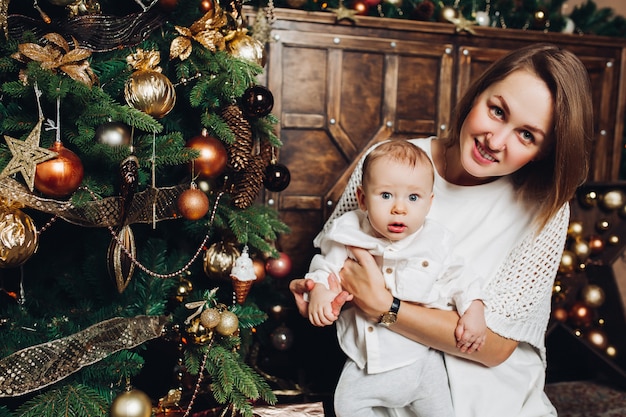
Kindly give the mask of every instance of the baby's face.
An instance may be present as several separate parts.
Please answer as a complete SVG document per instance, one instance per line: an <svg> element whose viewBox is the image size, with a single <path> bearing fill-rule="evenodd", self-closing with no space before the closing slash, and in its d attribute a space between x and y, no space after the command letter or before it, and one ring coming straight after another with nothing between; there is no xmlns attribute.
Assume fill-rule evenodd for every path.
<svg viewBox="0 0 626 417"><path fill-rule="evenodd" d="M412 234L421 228L430 209L433 196L432 168L420 162L415 168L407 164L391 161L387 158L382 158L372 162L370 166L370 171L363 188L358 194L360 208L367 211L369 220L373 228L379 235L392 241L400 240Z"/></svg>

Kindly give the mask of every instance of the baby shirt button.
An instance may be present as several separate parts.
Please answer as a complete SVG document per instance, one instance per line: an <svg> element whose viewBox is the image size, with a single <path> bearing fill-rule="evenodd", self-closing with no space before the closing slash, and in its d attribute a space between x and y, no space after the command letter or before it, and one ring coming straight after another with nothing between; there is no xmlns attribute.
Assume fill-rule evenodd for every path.
<svg viewBox="0 0 626 417"><path fill-rule="evenodd" d="M429 262L427 260L423 260L422 263L422 267L426 268L427 267L429 266Z"/></svg>
<svg viewBox="0 0 626 417"><path fill-rule="evenodd" d="M389 268L386 268L385 272L388 274L390 274L394 271L393 270L391 267L387 267Z"/></svg>

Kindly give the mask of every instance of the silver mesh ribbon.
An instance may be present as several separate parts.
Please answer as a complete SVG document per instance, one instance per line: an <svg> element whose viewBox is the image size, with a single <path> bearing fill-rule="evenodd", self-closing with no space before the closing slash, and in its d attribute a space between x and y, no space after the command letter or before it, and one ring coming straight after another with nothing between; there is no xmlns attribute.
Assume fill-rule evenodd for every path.
<svg viewBox="0 0 626 417"><path fill-rule="evenodd" d="M130 349L160 336L167 320L164 316L138 316L127 318L113 318L96 324L72 335L42 344L29 347L14 353L0 361L0 398L24 395L52 384L61 380L84 367L97 362L116 352L126 349Z"/></svg>

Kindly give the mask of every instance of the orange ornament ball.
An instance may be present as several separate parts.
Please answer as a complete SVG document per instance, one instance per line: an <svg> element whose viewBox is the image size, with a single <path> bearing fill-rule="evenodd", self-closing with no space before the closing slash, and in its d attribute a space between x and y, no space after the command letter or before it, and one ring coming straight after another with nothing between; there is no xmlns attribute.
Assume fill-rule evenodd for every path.
<svg viewBox="0 0 626 417"><path fill-rule="evenodd" d="M68 196L78 189L82 181L84 173L84 169L80 158L73 152L65 147L60 141L56 141L50 149L58 154L55 158L43 162L37 165L34 182L34 187L46 196L56 198L64 197Z"/></svg>
<svg viewBox="0 0 626 417"><path fill-rule="evenodd" d="M254 259L253 261L253 265L254 271L256 278L256 282L260 282L264 280L266 276L265 263L263 260L259 259Z"/></svg>
<svg viewBox="0 0 626 417"><path fill-rule="evenodd" d="M565 308L561 307L557 307L559 308L554 309L552 313L553 319L557 321L563 323L567 321L568 317L568 312Z"/></svg>
<svg viewBox="0 0 626 417"><path fill-rule="evenodd" d="M194 174L203 179L216 178L223 172L227 165L228 159L228 155L226 149L221 141L203 132L203 133L188 140L186 146L197 151L201 154L192 163Z"/></svg>
<svg viewBox="0 0 626 417"><path fill-rule="evenodd" d="M177 206L181 215L186 219L191 220L197 220L203 217L209 211L209 201L207 195L202 191L196 188L190 188L192 189L185 190L179 197L177 201Z"/></svg>
<svg viewBox="0 0 626 417"><path fill-rule="evenodd" d="M214 4L213 0L202 0L200 3L200 4L199 8L201 12L206 13L214 9Z"/></svg>

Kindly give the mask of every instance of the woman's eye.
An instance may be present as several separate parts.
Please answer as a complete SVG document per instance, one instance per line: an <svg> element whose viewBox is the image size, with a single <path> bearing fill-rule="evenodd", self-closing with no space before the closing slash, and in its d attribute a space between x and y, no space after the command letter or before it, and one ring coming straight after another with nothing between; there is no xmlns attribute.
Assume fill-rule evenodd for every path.
<svg viewBox="0 0 626 417"><path fill-rule="evenodd" d="M391 197L391 193L387 192L382 192L381 195L382 198L385 199L390 199Z"/></svg>
<svg viewBox="0 0 626 417"><path fill-rule="evenodd" d="M521 134L522 137L525 141L534 142L534 136L530 131L524 130Z"/></svg>
<svg viewBox="0 0 626 417"><path fill-rule="evenodd" d="M502 108L501 108L497 106L492 106L491 109L492 114L496 117L499 118L503 118L505 114Z"/></svg>
<svg viewBox="0 0 626 417"><path fill-rule="evenodd" d="M409 201L414 202L418 200L419 198L420 197L416 194L411 194L409 197Z"/></svg>

